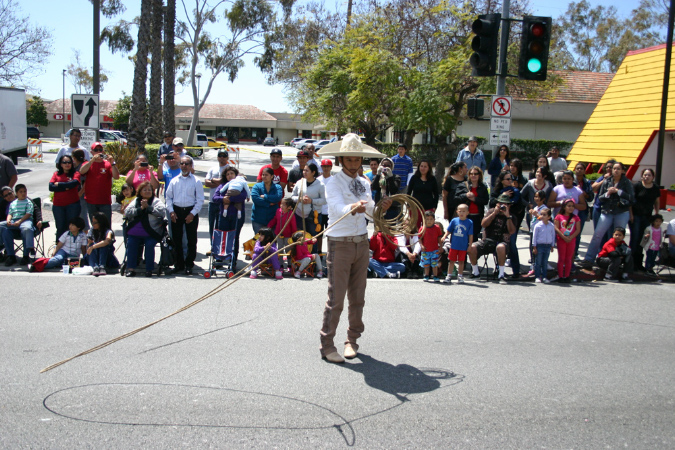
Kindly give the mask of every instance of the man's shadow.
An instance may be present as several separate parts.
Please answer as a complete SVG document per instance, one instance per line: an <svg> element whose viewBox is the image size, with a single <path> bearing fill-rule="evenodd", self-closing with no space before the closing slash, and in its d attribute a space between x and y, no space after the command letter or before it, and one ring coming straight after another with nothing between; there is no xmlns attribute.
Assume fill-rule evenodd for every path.
<svg viewBox="0 0 675 450"><path fill-rule="evenodd" d="M440 369L421 370L415 367L405 364L394 365L377 360L360 352L356 358L362 363L350 363L342 364L341 367L363 374L366 385L392 395L402 402L410 401L406 396L411 394L431 392L441 387L441 380L447 380L456 379L461 382L461 377L452 372Z"/></svg>

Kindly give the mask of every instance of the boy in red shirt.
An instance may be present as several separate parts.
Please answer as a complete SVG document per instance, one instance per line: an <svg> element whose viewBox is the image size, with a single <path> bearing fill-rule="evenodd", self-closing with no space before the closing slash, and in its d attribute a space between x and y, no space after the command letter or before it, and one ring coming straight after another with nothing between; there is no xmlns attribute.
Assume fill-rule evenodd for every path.
<svg viewBox="0 0 675 450"><path fill-rule="evenodd" d="M429 281L430 267L433 269L433 282L440 282L438 275L438 266L440 258L440 252L439 252L441 240L443 233L442 229L435 223L435 215L433 211L425 211L425 221L426 229L420 237L421 252L420 266L424 267L424 281ZM423 230L420 227L420 232Z"/></svg>
<svg viewBox="0 0 675 450"><path fill-rule="evenodd" d="M619 282L619 274L621 274L621 281L631 283L634 281L629 277L633 271L633 260L631 250L624 240L626 232L624 228L618 227L614 231L612 239L605 243L596 260L596 264L601 268L606 270L605 281L610 282Z"/></svg>
<svg viewBox="0 0 675 450"><path fill-rule="evenodd" d="M373 253L369 261L369 270L373 272L380 278L400 278L401 274L405 271L405 265L399 262L395 262L396 252L398 245L392 236L385 236L381 231L377 231L371 238L368 246Z"/></svg>

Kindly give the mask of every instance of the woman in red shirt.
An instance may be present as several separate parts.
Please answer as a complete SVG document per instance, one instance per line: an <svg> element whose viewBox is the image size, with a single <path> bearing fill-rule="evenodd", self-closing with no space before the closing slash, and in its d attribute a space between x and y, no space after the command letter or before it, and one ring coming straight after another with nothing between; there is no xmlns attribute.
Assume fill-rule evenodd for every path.
<svg viewBox="0 0 675 450"><path fill-rule="evenodd" d="M53 175L49 183L49 191L54 192L53 205L52 209L56 226L56 240L68 230L68 225L71 219L80 215L81 208L79 195L78 193L81 186L80 179L80 173L75 171L72 157L69 155L63 155L59 160L57 164L57 170Z"/></svg>
<svg viewBox="0 0 675 450"><path fill-rule="evenodd" d="M489 199L489 195L487 187L483 181L483 172L478 166L470 167L468 181L458 185L455 194L455 205L466 204L469 206L469 218L473 224L473 242L476 242L480 236L482 228L481 223L485 213L485 207L488 203Z"/></svg>

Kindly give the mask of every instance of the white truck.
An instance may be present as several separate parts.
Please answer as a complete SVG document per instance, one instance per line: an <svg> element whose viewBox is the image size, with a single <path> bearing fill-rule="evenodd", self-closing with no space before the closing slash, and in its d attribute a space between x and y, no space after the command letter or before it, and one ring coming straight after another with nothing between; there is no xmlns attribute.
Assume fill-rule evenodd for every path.
<svg viewBox="0 0 675 450"><path fill-rule="evenodd" d="M16 165L18 157L27 157L27 138L26 107L26 95L23 89L0 87L0 151L13 160Z"/></svg>

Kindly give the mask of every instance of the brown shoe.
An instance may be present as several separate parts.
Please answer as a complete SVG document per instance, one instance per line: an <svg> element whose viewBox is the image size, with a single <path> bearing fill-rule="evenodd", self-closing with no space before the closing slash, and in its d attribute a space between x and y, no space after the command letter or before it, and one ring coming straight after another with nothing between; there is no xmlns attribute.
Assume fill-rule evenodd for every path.
<svg viewBox="0 0 675 450"><path fill-rule="evenodd" d="M345 361L343 357L336 351L333 352L323 356L323 359L328 361L328 362L340 364L338 363L344 363Z"/></svg>
<svg viewBox="0 0 675 450"><path fill-rule="evenodd" d="M348 359L352 359L356 357L357 356L357 352L352 345L348 343L348 344L345 345L344 352L344 358Z"/></svg>
<svg viewBox="0 0 675 450"><path fill-rule="evenodd" d="M206 252L205 256L211 256L212 252L210 250Z"/></svg>

